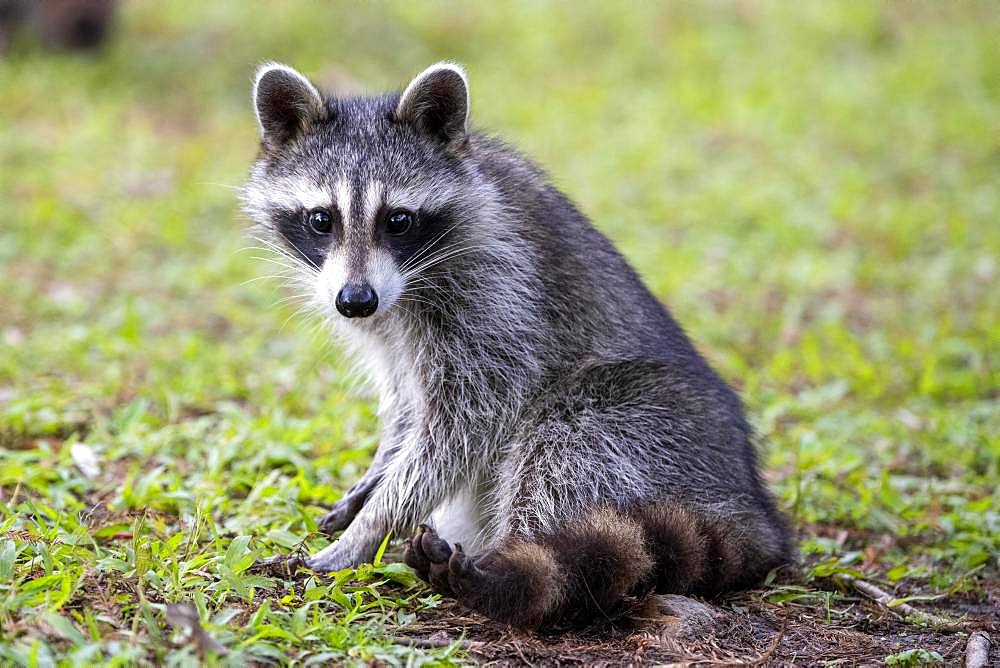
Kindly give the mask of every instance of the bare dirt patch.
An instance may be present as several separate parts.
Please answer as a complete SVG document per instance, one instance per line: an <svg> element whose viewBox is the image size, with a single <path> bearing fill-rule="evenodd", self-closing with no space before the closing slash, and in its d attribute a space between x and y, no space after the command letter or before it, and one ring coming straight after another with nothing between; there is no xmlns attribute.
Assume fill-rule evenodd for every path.
<svg viewBox="0 0 1000 668"><path fill-rule="evenodd" d="M860 597L849 599L828 610L821 606L769 603L752 591L720 601L699 603L710 615L710 620L701 619L701 612L674 614L669 610L651 611L648 605L611 625L573 633L550 635L528 633L497 624L448 600L434 611L424 613L397 641L420 647L438 647L458 641L473 662L481 664L550 666L573 665L603 666L672 664L696 666L721 665L881 665L887 656L917 647L940 654L946 665L962 665L969 636L978 628L995 639L1000 623L1000 609L989 605L972 612L958 608L937 607L935 613L964 619L964 631L945 632L912 625L897 619L892 612ZM990 656L997 659L995 647Z"/></svg>

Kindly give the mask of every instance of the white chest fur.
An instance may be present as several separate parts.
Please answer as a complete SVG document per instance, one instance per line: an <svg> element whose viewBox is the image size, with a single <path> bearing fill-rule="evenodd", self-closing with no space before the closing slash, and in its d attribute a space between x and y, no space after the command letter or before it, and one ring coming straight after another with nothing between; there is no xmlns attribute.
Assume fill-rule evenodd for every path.
<svg viewBox="0 0 1000 668"><path fill-rule="evenodd" d="M472 490L468 488L464 488L436 508L432 513L429 519L429 524L435 529L439 536L452 544L461 543L466 553L473 554L480 552L485 548L481 512L476 503Z"/></svg>

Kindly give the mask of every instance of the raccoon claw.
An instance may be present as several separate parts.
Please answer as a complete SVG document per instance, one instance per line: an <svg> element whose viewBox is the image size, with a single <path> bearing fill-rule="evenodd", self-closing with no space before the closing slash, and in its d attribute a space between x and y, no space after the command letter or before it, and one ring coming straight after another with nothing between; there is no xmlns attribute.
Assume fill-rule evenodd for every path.
<svg viewBox="0 0 1000 668"><path fill-rule="evenodd" d="M354 516L350 514L346 503L343 500L336 503L330 511L321 517L318 523L318 529L329 536L331 536L336 532L345 529L350 523Z"/></svg>
<svg viewBox="0 0 1000 668"><path fill-rule="evenodd" d="M460 577L465 575L474 567L470 558L466 556L461 545L456 543L455 549L452 553L448 561L449 573Z"/></svg>
<svg viewBox="0 0 1000 668"><path fill-rule="evenodd" d="M431 584L434 589L444 594L452 594L452 588L450 582L450 562L454 559L456 554L464 556L457 544L457 552L453 551L450 545L438 536L434 530L425 525L421 525L419 533L410 539L404 552L404 562L413 568L421 579Z"/></svg>
<svg viewBox="0 0 1000 668"><path fill-rule="evenodd" d="M251 565L249 572L254 573L262 573L274 577L278 577L291 578L299 568L305 566L303 558L298 556L282 555L276 555L259 559Z"/></svg>
<svg viewBox="0 0 1000 668"><path fill-rule="evenodd" d="M429 528L425 525L421 525L419 533L407 540L403 554L403 558L404 562L413 569L422 580L429 581L429 576L430 562L423 550L422 545L422 537Z"/></svg>
<svg viewBox="0 0 1000 668"><path fill-rule="evenodd" d="M330 511L321 517L318 523L318 528L324 533L332 537L334 533L346 529L351 523L364 505L365 497L355 495L353 488L347 495L334 504Z"/></svg>
<svg viewBox="0 0 1000 668"><path fill-rule="evenodd" d="M431 563L438 564L445 562L451 557L453 553L451 548L447 542L442 539L432 530L425 530L421 535L421 545L423 552Z"/></svg>
<svg viewBox="0 0 1000 668"><path fill-rule="evenodd" d="M482 573L477 566L475 560L464 553L460 544L456 544L456 548L448 562L448 578L451 590L456 594L460 596L468 595L475 591L477 584L481 584Z"/></svg>
<svg viewBox="0 0 1000 668"><path fill-rule="evenodd" d="M351 487L345 495L333 505L329 512L322 516L318 523L318 528L326 534L332 537L334 533L346 529L352 522L361 510L380 476L373 476L370 471L364 478Z"/></svg>
<svg viewBox="0 0 1000 668"><path fill-rule="evenodd" d="M461 544L456 543L453 548L432 529L422 524L419 533L409 540L404 552L404 561L413 568L421 579L431 584L434 589L443 594L452 596L473 591L481 573L477 567L474 559L466 554Z"/></svg>

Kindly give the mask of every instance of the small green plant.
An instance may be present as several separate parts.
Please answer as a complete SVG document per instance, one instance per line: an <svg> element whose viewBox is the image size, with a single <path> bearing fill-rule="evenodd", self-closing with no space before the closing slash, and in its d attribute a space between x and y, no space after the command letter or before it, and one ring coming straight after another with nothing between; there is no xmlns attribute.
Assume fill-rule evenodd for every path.
<svg viewBox="0 0 1000 668"><path fill-rule="evenodd" d="M915 648L890 655L885 657L885 664L891 666L897 666L901 668L909 668L918 666L935 665L944 664L944 659L938 652L921 648Z"/></svg>

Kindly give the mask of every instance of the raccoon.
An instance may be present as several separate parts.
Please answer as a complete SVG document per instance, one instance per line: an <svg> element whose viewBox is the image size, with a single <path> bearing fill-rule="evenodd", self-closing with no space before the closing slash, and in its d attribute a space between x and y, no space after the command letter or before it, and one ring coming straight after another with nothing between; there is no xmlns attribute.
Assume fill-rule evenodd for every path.
<svg viewBox="0 0 1000 668"><path fill-rule="evenodd" d="M376 390L382 434L370 468L321 521L321 528L339 538L300 564L324 573L369 561L388 532L411 534L402 558L434 589L495 620L524 627L561 628L612 618L629 602L651 591L710 596L756 583L793 554L789 530L759 475L750 431L738 396L710 367L681 329L614 247L532 162L505 143L469 128L469 82L461 66L443 61L419 73L401 93L362 97L325 97L297 70L273 62L260 67L252 89L261 149L242 194L245 212L256 222L263 242L278 252Z"/></svg>

